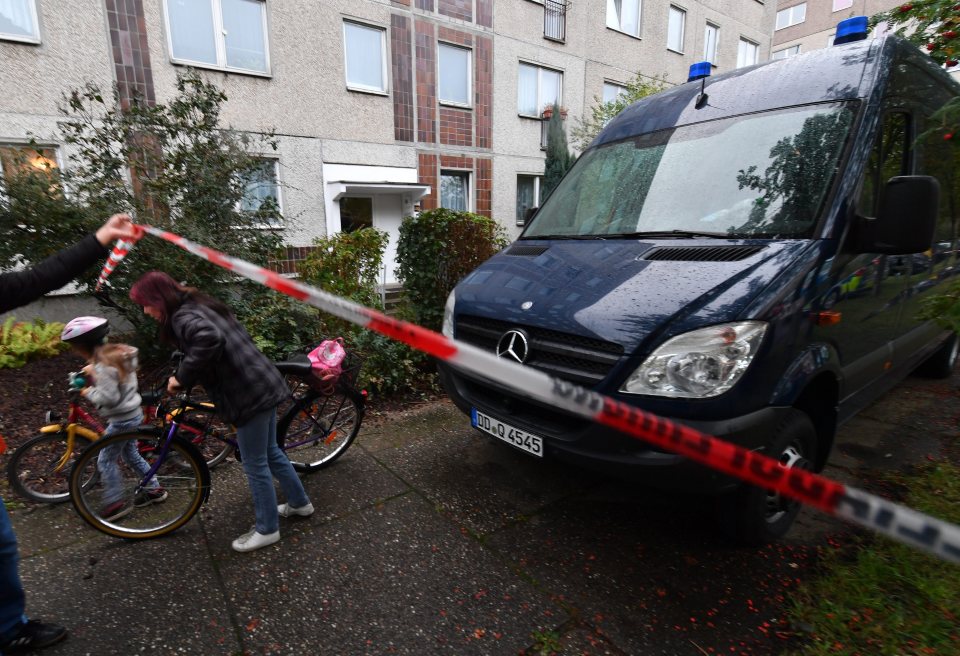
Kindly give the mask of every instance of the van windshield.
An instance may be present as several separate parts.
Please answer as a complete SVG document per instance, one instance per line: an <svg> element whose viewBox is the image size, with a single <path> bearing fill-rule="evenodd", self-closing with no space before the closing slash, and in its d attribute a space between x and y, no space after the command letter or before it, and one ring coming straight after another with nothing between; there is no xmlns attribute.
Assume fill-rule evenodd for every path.
<svg viewBox="0 0 960 656"><path fill-rule="evenodd" d="M786 109L679 127L604 145L584 153L540 209L523 234L523 238L690 236L797 238L811 235L837 167L854 115L852 105L830 104Z"/></svg>

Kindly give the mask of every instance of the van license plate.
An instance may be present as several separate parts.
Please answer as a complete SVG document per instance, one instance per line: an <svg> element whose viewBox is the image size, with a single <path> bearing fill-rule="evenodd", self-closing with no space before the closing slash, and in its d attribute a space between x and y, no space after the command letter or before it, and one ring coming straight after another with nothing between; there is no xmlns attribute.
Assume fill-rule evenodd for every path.
<svg viewBox="0 0 960 656"><path fill-rule="evenodd" d="M543 442L542 438L504 423L497 419L484 414L476 409L472 409L471 416L471 425L480 430L538 457L543 457Z"/></svg>

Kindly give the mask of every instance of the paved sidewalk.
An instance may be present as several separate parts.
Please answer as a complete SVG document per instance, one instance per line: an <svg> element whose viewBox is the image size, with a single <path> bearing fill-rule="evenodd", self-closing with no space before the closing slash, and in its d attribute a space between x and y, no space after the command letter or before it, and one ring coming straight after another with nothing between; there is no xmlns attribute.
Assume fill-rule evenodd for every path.
<svg viewBox="0 0 960 656"><path fill-rule="evenodd" d="M334 467L303 478L317 511L312 518L281 519L281 543L257 552L237 555L229 542L252 524L252 511L240 466L232 462L214 471L211 499L198 516L172 537L144 542L125 542L100 535L81 522L70 506L42 507L12 513L24 558L22 569L31 614L65 623L72 633L69 641L43 652L52 656L132 654L519 654L629 654L634 655L775 654L785 645L782 607L799 580L810 572L816 549L842 526L807 509L788 541L759 550L741 550L717 538L709 505L696 498L680 498L614 481L558 463L543 462L491 442L468 427L467 420L445 401L366 423L356 444ZM890 467L940 452L940 440L954 435L960 408L956 378L939 382L911 379L843 428L828 475L852 482L863 467Z"/></svg>

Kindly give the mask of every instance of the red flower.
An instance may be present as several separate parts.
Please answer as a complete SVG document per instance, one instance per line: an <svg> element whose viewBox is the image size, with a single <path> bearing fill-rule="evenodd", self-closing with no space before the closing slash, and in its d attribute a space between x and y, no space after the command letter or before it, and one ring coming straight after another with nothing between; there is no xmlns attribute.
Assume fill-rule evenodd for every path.
<svg viewBox="0 0 960 656"><path fill-rule="evenodd" d="M951 140L953 136L953 133L951 132L947 133L946 133L943 138L945 140Z"/></svg>
<svg viewBox="0 0 960 656"><path fill-rule="evenodd" d="M945 63L947 67L953 67L957 65L959 61L955 60L947 60Z"/></svg>
<svg viewBox="0 0 960 656"><path fill-rule="evenodd" d="M933 51L936 47L935 43L931 42L927 44L926 45L926 49L929 51Z"/></svg>
<svg viewBox="0 0 960 656"><path fill-rule="evenodd" d="M899 11L903 13L909 12L913 7L913 5L908 3L901 6L900 5Z"/></svg>
<svg viewBox="0 0 960 656"><path fill-rule="evenodd" d="M948 39L952 39L956 37L958 33L952 30L948 30L948 31L943 32L943 36Z"/></svg>

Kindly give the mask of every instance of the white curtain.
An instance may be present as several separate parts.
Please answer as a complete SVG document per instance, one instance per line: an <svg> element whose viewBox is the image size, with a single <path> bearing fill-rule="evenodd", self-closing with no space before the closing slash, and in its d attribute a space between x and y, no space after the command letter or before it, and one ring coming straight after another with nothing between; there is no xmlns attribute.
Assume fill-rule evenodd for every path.
<svg viewBox="0 0 960 656"><path fill-rule="evenodd" d="M223 23L225 32L226 65L230 67L258 71L267 72L266 40L263 29L265 6L260 0L222 0Z"/></svg>
<svg viewBox="0 0 960 656"><path fill-rule="evenodd" d="M30 4L35 0L0 0L0 32L11 35L31 37L37 36L33 22L33 16Z"/></svg>

